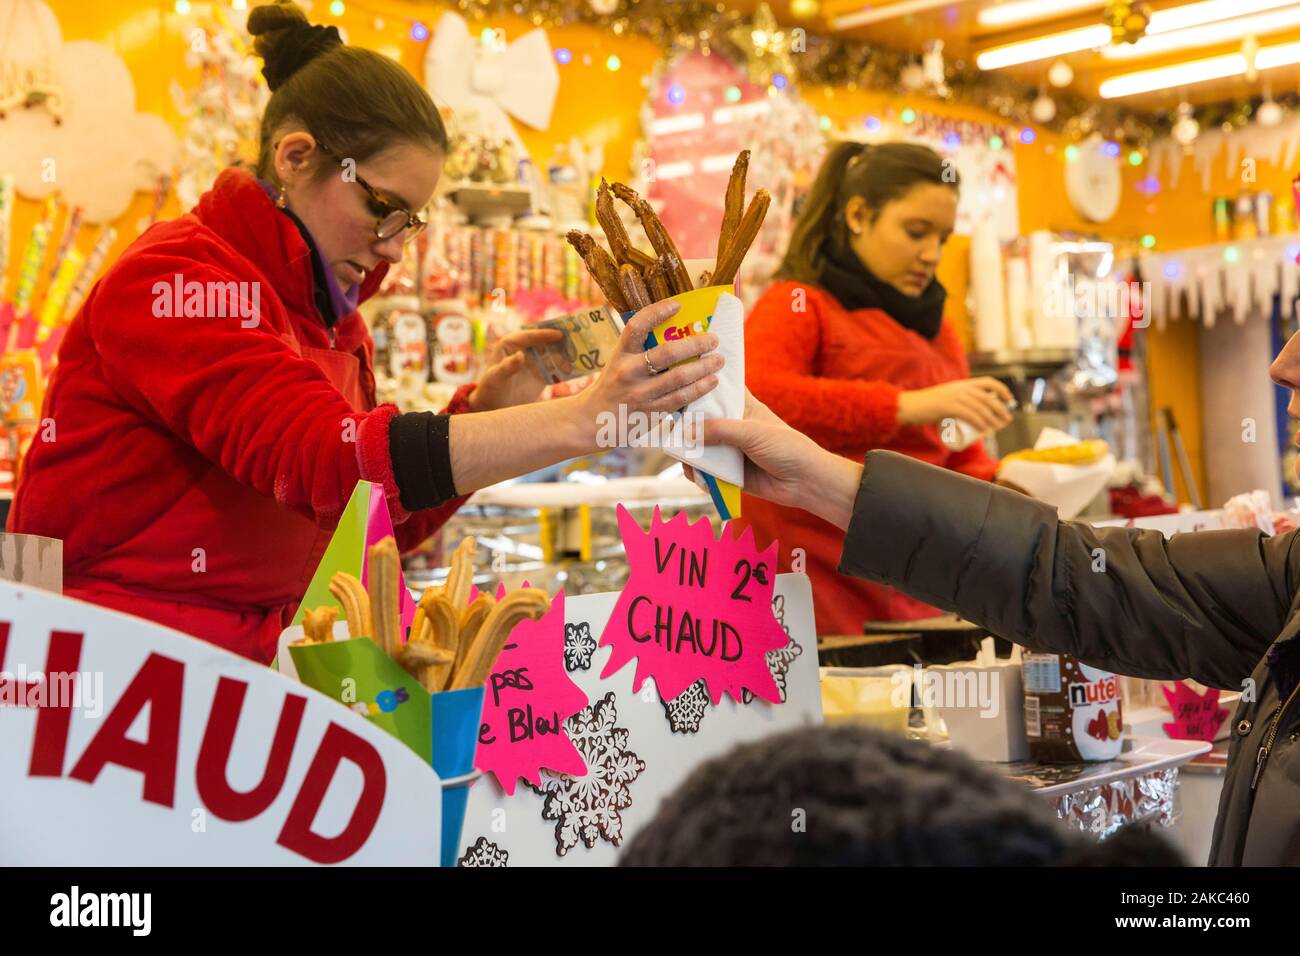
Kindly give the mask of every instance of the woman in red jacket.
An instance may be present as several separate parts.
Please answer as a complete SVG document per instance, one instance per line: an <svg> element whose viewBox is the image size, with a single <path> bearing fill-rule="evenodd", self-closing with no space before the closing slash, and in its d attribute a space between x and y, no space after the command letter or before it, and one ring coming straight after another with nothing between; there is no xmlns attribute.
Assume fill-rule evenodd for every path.
<svg viewBox="0 0 1300 956"><path fill-rule="evenodd" d="M941 426L955 431L951 420L965 421L985 432L1009 423L1010 392L990 377L971 379L961 343L943 314L946 291L935 277L943 246L954 229L959 187L955 168L925 146L897 143L874 145L840 143L830 151L801 212L775 284L760 298L746 321L746 378L751 392L787 422L828 449L860 463L871 448L890 449L982 479L993 479L998 466L979 442L954 453L941 440ZM867 620L908 620L937 615L938 611L892 589L837 574L842 533L805 512L746 496L742 512L762 539L780 538L783 570L790 570L792 551L801 549L812 584L819 634L860 634Z"/></svg>
<svg viewBox="0 0 1300 956"><path fill-rule="evenodd" d="M404 69L381 54L341 44L336 29L311 26L297 7L284 4L253 9L248 20L272 95L263 118L258 174L226 169L189 215L153 226L124 253L92 291L67 332L9 520L9 530L62 538L66 594L163 623L254 659L268 662L359 479L381 485L393 515L399 546L408 550L436 530L474 489L596 450L599 417L617 408L668 412L716 386L719 355L654 374L716 347L716 336L702 336L643 351L645 335L675 310L662 302L633 318L604 374L581 394L538 404L542 383L527 370L521 349L549 332L520 333L476 386L461 388L444 414L399 412L393 405L376 406L372 343L356 304L374 291L422 223L416 214L432 197L448 142L430 97Z"/></svg>

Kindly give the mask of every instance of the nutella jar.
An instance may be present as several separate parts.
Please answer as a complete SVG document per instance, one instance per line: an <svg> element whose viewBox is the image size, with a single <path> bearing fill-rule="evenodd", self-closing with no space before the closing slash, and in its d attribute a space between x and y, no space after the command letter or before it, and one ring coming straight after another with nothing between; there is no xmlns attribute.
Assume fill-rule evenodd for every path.
<svg viewBox="0 0 1300 956"><path fill-rule="evenodd" d="M1025 695L1025 723L1031 758L1046 763L1115 760L1122 748L1122 713L1119 678L1113 674L1087 665L1067 655L1026 652L1021 660Z"/></svg>

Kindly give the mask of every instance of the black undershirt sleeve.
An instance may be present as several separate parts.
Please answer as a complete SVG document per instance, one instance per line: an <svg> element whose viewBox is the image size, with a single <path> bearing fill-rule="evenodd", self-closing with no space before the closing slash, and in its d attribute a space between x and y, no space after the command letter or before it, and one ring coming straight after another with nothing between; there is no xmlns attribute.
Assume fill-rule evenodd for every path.
<svg viewBox="0 0 1300 956"><path fill-rule="evenodd" d="M389 430L389 449L400 501L404 509L413 512L438 506L458 497L451 469L449 438L449 416L425 412L399 414L391 419Z"/></svg>

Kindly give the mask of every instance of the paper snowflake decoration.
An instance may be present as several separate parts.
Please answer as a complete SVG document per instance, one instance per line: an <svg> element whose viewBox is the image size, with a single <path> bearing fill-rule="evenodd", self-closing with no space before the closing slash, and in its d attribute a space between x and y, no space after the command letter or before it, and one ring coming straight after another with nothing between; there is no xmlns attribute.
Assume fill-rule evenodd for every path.
<svg viewBox="0 0 1300 956"><path fill-rule="evenodd" d="M472 847L466 850L465 854L459 859L457 865L461 867L496 868L503 868L508 866L508 851L503 850L495 843L488 841L486 837L479 837Z"/></svg>
<svg viewBox="0 0 1300 956"><path fill-rule="evenodd" d="M802 647L790 634L789 628L785 623L784 595L774 595L772 602L773 613L790 641L786 647L767 652L766 660L778 689L781 704L787 701L787 674L794 660L802 654ZM742 703L749 704L755 698L751 691L745 690Z"/></svg>
<svg viewBox="0 0 1300 956"><path fill-rule="evenodd" d="M585 670L590 668L593 655L597 647L596 639L591 633L589 622L580 622L575 624L565 623L564 654L564 661L566 669L571 672L580 669Z"/></svg>
<svg viewBox="0 0 1300 956"><path fill-rule="evenodd" d="M672 732L684 734L698 733L703 718L710 702L705 682L701 679L693 684L671 701L661 701Z"/></svg>
<svg viewBox="0 0 1300 956"><path fill-rule="evenodd" d="M601 699L566 721L565 730L586 761L588 772L584 777L544 773L541 787L528 785L543 798L542 819L555 820L557 855L562 857L580 841L591 849L601 838L618 847L623 839L621 812L632 804L630 786L645 769L645 763L628 748L628 730L615 726L618 718L614 692L609 692Z"/></svg>

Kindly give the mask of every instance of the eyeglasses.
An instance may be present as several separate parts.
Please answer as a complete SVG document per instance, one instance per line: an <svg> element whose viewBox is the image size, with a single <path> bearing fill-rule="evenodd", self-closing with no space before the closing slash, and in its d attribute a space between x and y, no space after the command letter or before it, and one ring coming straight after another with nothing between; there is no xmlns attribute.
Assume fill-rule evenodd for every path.
<svg viewBox="0 0 1300 956"><path fill-rule="evenodd" d="M368 204L372 212L379 217L375 227L375 234L379 240L387 240L405 231L403 242L408 242L420 234L427 225L426 221L408 210L385 199L364 179L355 173L355 166L352 171L352 179L368 193ZM339 161L341 165L347 165L343 159L317 139L317 144L325 154Z"/></svg>

